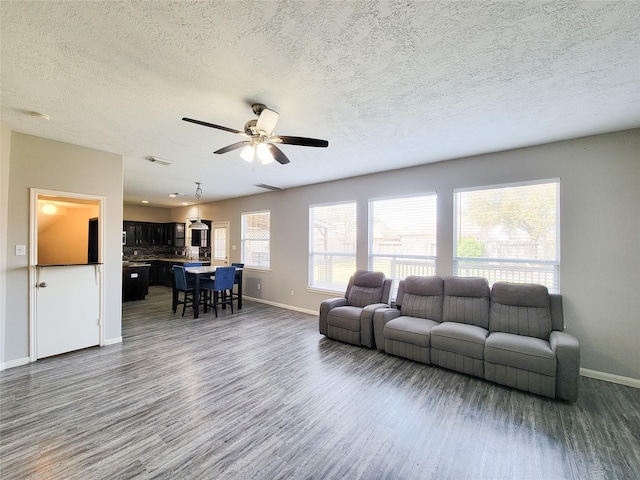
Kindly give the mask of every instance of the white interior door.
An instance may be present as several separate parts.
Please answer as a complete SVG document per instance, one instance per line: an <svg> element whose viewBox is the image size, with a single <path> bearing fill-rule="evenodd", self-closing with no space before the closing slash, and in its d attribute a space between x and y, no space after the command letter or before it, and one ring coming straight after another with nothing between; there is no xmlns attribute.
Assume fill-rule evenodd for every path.
<svg viewBox="0 0 640 480"><path fill-rule="evenodd" d="M103 339L102 322L104 315L104 282L103 269L104 221L105 197L31 188L30 266L29 277L30 360L34 360L101 344ZM97 217L97 233L90 227Z"/></svg>
<svg viewBox="0 0 640 480"><path fill-rule="evenodd" d="M70 265L68 266L54 266L38 267L38 282L36 292L36 350L38 359L100 344L100 299L101 265Z"/></svg>
<svg viewBox="0 0 640 480"><path fill-rule="evenodd" d="M225 266L229 265L229 222L214 222L211 227L211 264L215 266Z"/></svg>

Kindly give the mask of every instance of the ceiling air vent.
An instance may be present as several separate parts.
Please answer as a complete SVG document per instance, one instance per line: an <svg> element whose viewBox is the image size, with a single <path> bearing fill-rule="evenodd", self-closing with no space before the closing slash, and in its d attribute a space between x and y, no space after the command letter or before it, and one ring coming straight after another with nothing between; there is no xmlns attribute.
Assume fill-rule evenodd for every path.
<svg viewBox="0 0 640 480"><path fill-rule="evenodd" d="M274 191L281 190L281 188L265 184L255 184L254 186Z"/></svg>
<svg viewBox="0 0 640 480"><path fill-rule="evenodd" d="M173 163L171 162L154 156L150 156L146 158L149 162L154 163L165 166L171 165Z"/></svg>

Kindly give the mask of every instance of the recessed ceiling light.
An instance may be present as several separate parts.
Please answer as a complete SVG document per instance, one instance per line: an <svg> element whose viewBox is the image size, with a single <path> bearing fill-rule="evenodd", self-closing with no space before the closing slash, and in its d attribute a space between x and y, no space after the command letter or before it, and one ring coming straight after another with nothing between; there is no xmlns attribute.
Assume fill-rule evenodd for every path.
<svg viewBox="0 0 640 480"><path fill-rule="evenodd" d="M50 120L50 117L46 114L39 112L33 111L29 114L33 117L42 119L46 120Z"/></svg>
<svg viewBox="0 0 640 480"><path fill-rule="evenodd" d="M142 200L141 203L148 204L149 202L150 201L144 200Z"/></svg>
<svg viewBox="0 0 640 480"><path fill-rule="evenodd" d="M182 202L182 205L187 206L185 205L189 205L189 203L187 202Z"/></svg>
<svg viewBox="0 0 640 480"><path fill-rule="evenodd" d="M173 198L178 197L184 197L188 195L184 193L174 192L176 193L172 193L168 194L168 196Z"/></svg>

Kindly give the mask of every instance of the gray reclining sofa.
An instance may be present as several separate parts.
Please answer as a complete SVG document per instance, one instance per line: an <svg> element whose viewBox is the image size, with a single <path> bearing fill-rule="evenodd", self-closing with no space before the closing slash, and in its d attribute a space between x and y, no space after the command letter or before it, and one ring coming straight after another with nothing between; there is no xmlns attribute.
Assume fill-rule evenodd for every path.
<svg viewBox="0 0 640 480"><path fill-rule="evenodd" d="M398 356L427 364L432 364L544 396L576 402L578 393L580 351L577 339L564 331L562 297L558 294L549 294L547 288L541 285L496 282L490 290L487 279L460 277L414 277L400 281L395 307L373 307L373 341L361 344ZM336 338L323 332L321 307L321 333Z"/></svg>

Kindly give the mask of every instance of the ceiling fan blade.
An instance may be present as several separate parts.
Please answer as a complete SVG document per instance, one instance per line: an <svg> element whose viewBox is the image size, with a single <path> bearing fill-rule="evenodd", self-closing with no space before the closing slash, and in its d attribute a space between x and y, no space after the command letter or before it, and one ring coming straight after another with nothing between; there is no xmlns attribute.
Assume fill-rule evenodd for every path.
<svg viewBox="0 0 640 480"><path fill-rule="evenodd" d="M272 144L266 144L268 145L270 150L276 161L283 165L286 164L290 163L290 161L282 151L276 146Z"/></svg>
<svg viewBox="0 0 640 480"><path fill-rule="evenodd" d="M277 123L279 116L280 115L276 112L265 107L261 112L257 120L256 128L258 131L262 131L268 136L272 133Z"/></svg>
<svg viewBox="0 0 640 480"><path fill-rule="evenodd" d="M305 146L318 147L328 147L328 141L324 140L303 137L285 136L279 135L270 139L272 141L278 143L293 145Z"/></svg>
<svg viewBox="0 0 640 480"><path fill-rule="evenodd" d="M193 119L185 117L181 120L209 127L226 131L247 136L244 132L226 127L213 124L206 122Z"/></svg>
<svg viewBox="0 0 640 480"><path fill-rule="evenodd" d="M220 149L212 153L217 154L223 154L251 144L251 141L242 141L227 146Z"/></svg>

